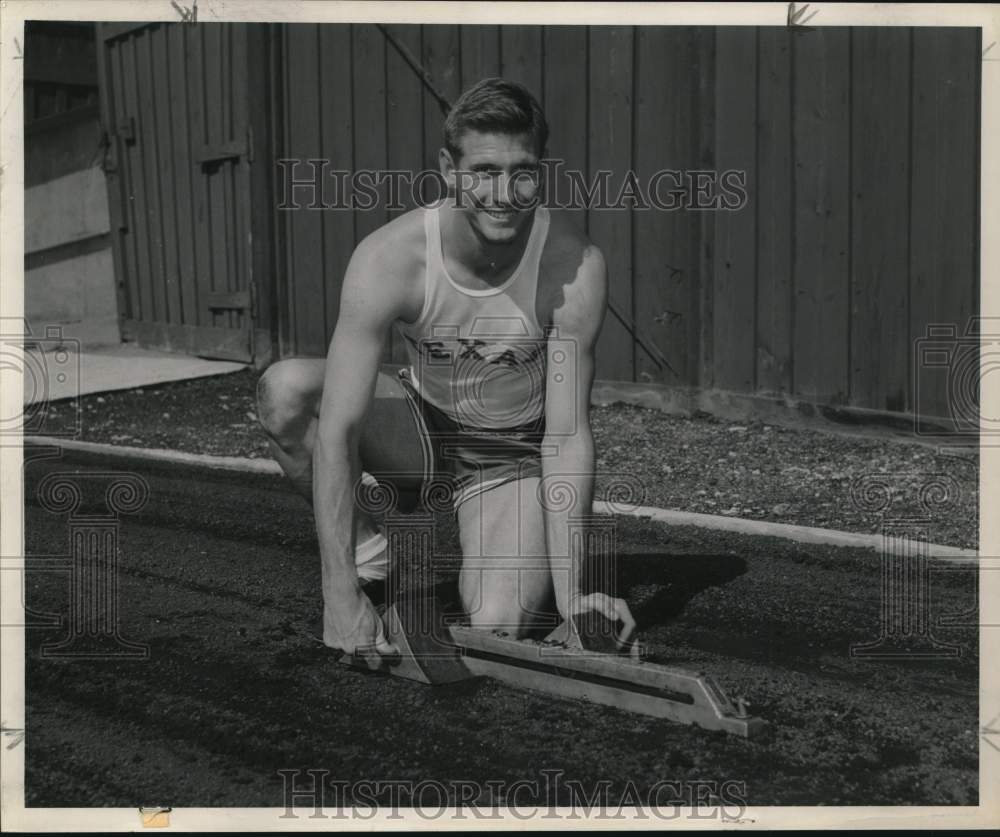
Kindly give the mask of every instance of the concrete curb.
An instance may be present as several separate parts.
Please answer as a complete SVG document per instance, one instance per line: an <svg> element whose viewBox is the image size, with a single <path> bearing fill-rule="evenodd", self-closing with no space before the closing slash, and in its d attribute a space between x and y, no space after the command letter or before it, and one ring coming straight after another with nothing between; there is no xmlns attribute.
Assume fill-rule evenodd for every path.
<svg viewBox="0 0 1000 837"><path fill-rule="evenodd" d="M272 460L184 453L167 449L151 449L64 439L56 437L24 436L24 445L43 446L55 446L68 450L113 458L198 467L210 469L280 476L283 472L279 465Z"/></svg>
<svg viewBox="0 0 1000 837"><path fill-rule="evenodd" d="M865 534L797 525L747 519L596 500L593 505L595 513L616 514L649 519L671 525L684 525L762 537L774 537L805 543L881 550L883 545L882 535ZM127 460L276 476L284 473L274 460L192 454L165 449L150 449L38 436L25 436L25 446L53 446L112 459ZM928 555L933 558L962 563L978 561L978 551L945 545L928 544Z"/></svg>
<svg viewBox="0 0 1000 837"><path fill-rule="evenodd" d="M803 543L820 544L881 550L883 545L882 535L876 534L866 534L741 518L630 505L597 500L594 504L595 513L620 514L650 519L667 524L693 526L756 536L777 537ZM957 561L978 561L978 551L939 544L928 544L929 557Z"/></svg>

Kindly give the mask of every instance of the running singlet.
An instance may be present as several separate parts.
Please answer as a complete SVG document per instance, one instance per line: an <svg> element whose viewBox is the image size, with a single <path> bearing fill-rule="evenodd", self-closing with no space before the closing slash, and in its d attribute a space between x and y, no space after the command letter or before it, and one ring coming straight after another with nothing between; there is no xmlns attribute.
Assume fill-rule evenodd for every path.
<svg viewBox="0 0 1000 837"><path fill-rule="evenodd" d="M462 427L489 429L514 428L537 421L543 416L545 387L546 349L545 333L537 321L535 305L539 263L549 228L549 210L540 206L535 210L531 232L521 260L511 277L498 287L481 290L460 287L448 274L443 260L438 209L425 209L426 256L425 303L418 320L411 325L398 320L396 326L406 342L413 384L419 395Z"/></svg>

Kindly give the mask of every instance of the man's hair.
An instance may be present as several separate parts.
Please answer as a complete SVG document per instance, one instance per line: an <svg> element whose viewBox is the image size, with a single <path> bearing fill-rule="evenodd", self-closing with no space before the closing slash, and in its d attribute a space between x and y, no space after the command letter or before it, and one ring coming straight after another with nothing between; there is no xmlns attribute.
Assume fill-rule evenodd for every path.
<svg viewBox="0 0 1000 837"><path fill-rule="evenodd" d="M445 146L456 162L461 153L460 141L463 134L471 130L485 133L497 133L516 136L530 134L534 140L536 153L541 156L545 150L549 129L543 111L534 96L523 85L500 78L486 78L464 92L453 105L445 120L443 130Z"/></svg>

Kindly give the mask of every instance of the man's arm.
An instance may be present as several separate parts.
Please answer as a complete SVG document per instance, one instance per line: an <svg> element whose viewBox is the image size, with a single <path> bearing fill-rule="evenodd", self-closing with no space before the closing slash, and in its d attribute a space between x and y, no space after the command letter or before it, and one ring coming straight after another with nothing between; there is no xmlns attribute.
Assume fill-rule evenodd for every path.
<svg viewBox="0 0 1000 837"><path fill-rule="evenodd" d="M582 542L571 543L570 524L573 518L589 518L592 514L594 487L595 452L590 420L590 398L595 369L595 348L607 307L608 289L607 271L603 256L597 246L586 244L574 278L563 289L562 304L552 313L556 332L548 344L546 396L546 446L554 446L557 454L543 457L543 496L549 497L544 504L547 543L559 612L565 618L578 610L597 609L609 618L624 622L623 638L632 632L635 624L625 602L600 593L584 597L582 586ZM568 505L561 500L570 498Z"/></svg>
<svg viewBox="0 0 1000 837"><path fill-rule="evenodd" d="M364 240L354 252L344 278L339 315L329 349L313 455L313 498L322 567L322 584L324 603L324 643L351 653L392 653L371 603L362 592L355 567L354 534L356 526L354 490L361 475L359 444L363 423L373 398L384 339L403 306L391 274L380 262L379 246L371 239Z"/></svg>

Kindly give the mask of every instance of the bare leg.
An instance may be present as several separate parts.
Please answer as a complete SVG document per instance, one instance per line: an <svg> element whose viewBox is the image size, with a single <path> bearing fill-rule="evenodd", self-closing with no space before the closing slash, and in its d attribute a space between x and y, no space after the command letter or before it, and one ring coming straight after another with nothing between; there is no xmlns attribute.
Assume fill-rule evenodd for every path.
<svg viewBox="0 0 1000 837"><path fill-rule="evenodd" d="M259 380L257 390L258 414L261 425L267 434L270 451L300 494L312 505L312 459L324 382L325 360L297 358L277 362L268 368ZM369 515L358 509L357 516L357 542L362 543L377 533L376 525Z"/></svg>
<svg viewBox="0 0 1000 837"><path fill-rule="evenodd" d="M522 636L548 614L547 606L551 599L553 588L546 547L543 512L537 498L538 478L528 478L504 484L465 501L458 510L463 562L459 583L463 604L474 627L502 629L516 636Z"/></svg>

